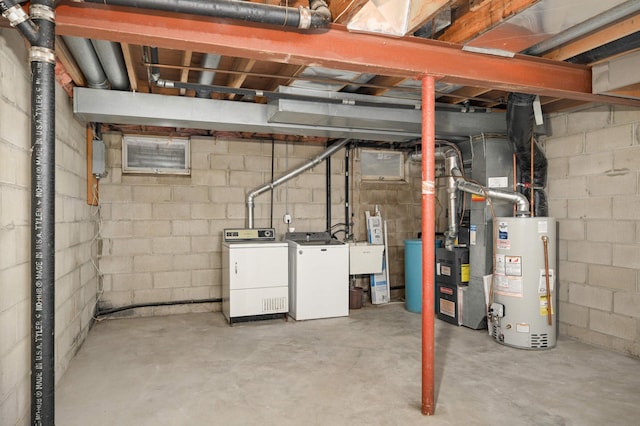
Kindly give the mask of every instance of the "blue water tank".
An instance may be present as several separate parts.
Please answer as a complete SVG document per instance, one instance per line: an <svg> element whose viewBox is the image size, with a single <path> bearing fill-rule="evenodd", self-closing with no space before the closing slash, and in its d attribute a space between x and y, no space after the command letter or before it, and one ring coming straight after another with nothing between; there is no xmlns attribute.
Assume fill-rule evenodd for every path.
<svg viewBox="0 0 640 426"><path fill-rule="evenodd" d="M422 313L422 239L404 240L405 248L405 307L409 312ZM435 247L438 248L442 246L442 240L435 240ZM434 286L434 301L435 299L435 285Z"/></svg>

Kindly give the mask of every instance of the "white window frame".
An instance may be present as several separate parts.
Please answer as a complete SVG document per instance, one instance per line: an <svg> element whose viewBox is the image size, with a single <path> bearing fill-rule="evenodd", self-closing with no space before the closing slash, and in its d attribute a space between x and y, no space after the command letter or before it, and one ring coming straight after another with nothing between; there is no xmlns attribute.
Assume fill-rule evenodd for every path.
<svg viewBox="0 0 640 426"><path fill-rule="evenodd" d="M182 137L160 137L136 135L125 135L122 140L122 167L123 173L142 174L156 174L191 175L190 156L190 139ZM139 149L149 151L147 158L142 157L130 158L129 148L136 145ZM165 155L164 159L153 156L153 150L160 151L164 150ZM172 152L179 155L174 158L171 154Z"/></svg>
<svg viewBox="0 0 640 426"><path fill-rule="evenodd" d="M369 182L406 182L405 161L405 157L404 153L400 151L363 149L361 152L361 164L362 180ZM375 164L367 164L370 162L374 163L378 161L386 163L388 171L391 172L395 169L395 173L375 172L371 170L369 166L375 169ZM394 166L393 161L397 167L389 167L389 165Z"/></svg>

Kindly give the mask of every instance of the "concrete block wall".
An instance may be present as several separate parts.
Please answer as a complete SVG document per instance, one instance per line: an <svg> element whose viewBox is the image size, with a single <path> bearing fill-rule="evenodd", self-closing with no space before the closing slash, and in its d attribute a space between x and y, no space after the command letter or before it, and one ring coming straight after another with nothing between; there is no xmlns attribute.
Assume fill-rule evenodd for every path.
<svg viewBox="0 0 640 426"><path fill-rule="evenodd" d="M30 405L30 313L31 307L30 252L30 69L24 41L15 30L0 28L0 425L29 425ZM55 310L55 351L56 381L60 378L88 332L96 299L97 276L91 260L96 256L91 242L97 230L94 212L86 203L86 169L85 126L73 119L70 100L62 89L56 86L56 175Z"/></svg>
<svg viewBox="0 0 640 426"><path fill-rule="evenodd" d="M560 332L583 341L603 346L635 356L640 355L640 110L611 106L593 106L570 113L555 114L548 117L550 134L542 140L549 162L548 188L550 212L559 221L559 310Z"/></svg>
<svg viewBox="0 0 640 426"><path fill-rule="evenodd" d="M221 258L223 228L246 228L246 193L272 180L272 140L259 140L195 137L191 139L192 172L190 176L122 174L122 134L105 132L104 138L108 151L108 175L100 181L100 202L103 221L99 265L104 277L104 291L100 297L99 306L104 309L133 304L221 298L222 267ZM273 193L273 222L271 222L271 195L269 191L255 198L255 227L275 227L277 236L282 238L287 228L282 216L288 212L294 221L289 225L299 231L317 231L326 229L325 162L276 188ZM322 145L275 142L274 177L278 177L314 158L324 150ZM344 149L332 156L332 223L344 222ZM220 304L215 303L140 308L121 312L121 316L138 316L220 310Z"/></svg>
<svg viewBox="0 0 640 426"><path fill-rule="evenodd" d="M387 225L389 252L389 281L391 287L403 287L405 283L404 264L404 240L417 238L417 233L421 231L421 162L411 162L405 155L405 180L400 182L363 181L361 174L360 151L358 148L351 157L353 161L351 169L353 178L352 211L355 224L353 232L358 241L367 241L365 212L369 211L373 214L377 204ZM357 285L368 288L369 277L359 277ZM402 289L391 291L392 298L403 297L405 292Z"/></svg>

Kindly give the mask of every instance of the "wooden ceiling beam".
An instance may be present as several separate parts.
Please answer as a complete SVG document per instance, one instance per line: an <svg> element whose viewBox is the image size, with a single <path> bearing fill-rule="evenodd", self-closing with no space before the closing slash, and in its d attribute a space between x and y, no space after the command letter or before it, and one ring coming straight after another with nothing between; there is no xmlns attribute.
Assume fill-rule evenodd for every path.
<svg viewBox="0 0 640 426"><path fill-rule="evenodd" d="M64 68L66 72L71 78L76 86L86 86L87 84L84 75L74 59L72 55L68 50L61 37L56 37L56 54L57 58L60 62Z"/></svg>
<svg viewBox="0 0 640 426"><path fill-rule="evenodd" d="M573 57L593 49L632 34L638 31L640 27L640 14L638 14L606 27L596 32L564 45L544 54L543 57L554 60L565 60Z"/></svg>
<svg viewBox="0 0 640 426"><path fill-rule="evenodd" d="M309 65L414 79L426 75L434 75L449 83L597 102L616 103L637 106L640 102L591 94L591 72L588 67L515 54L514 58L486 55L463 51L459 45L411 37L395 38L349 32L343 27L334 25L328 29L306 32L264 26L250 26L224 20L83 3L64 4L57 6L56 30L58 34L156 46L170 49L189 50L253 59L262 61Z"/></svg>
<svg viewBox="0 0 640 426"><path fill-rule="evenodd" d="M180 81L184 83L188 82L189 73L190 69L189 68L191 64L193 53L190 49L183 52L181 64L184 68L181 69L180 74ZM186 93L186 89L181 88L179 92L180 96L184 96Z"/></svg>
<svg viewBox="0 0 640 426"><path fill-rule="evenodd" d="M499 23L538 2L540 0L491 0L476 4L474 8L454 21L452 25L447 28L438 40L456 43L465 43L478 35L485 32Z"/></svg>
<svg viewBox="0 0 640 426"><path fill-rule="evenodd" d="M343 24L347 24L351 19L356 14L360 11L369 0L331 0L329 3L329 8L331 12L333 21L334 23Z"/></svg>
<svg viewBox="0 0 640 426"><path fill-rule="evenodd" d="M246 73L251 71L256 62L255 59L240 58L236 58L233 63L231 68L235 71L241 72L237 74L229 74L227 81L226 86L233 88L241 88L248 76ZM232 100L236 98L237 94L229 94L228 99Z"/></svg>
<svg viewBox="0 0 640 426"><path fill-rule="evenodd" d="M121 47L123 54L124 59L129 81L130 85L130 89L133 91L138 91L138 87L137 78L135 70L134 63L131 51L129 44L125 43L121 43Z"/></svg>

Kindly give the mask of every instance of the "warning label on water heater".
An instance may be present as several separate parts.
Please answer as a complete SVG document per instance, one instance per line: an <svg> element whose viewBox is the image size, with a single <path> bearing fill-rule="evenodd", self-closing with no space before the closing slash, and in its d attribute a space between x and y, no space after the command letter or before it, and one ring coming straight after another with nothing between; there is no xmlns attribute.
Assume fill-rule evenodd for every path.
<svg viewBox="0 0 640 426"><path fill-rule="evenodd" d="M508 222L498 222L498 234L497 249L510 249L510 242L509 237Z"/></svg>

